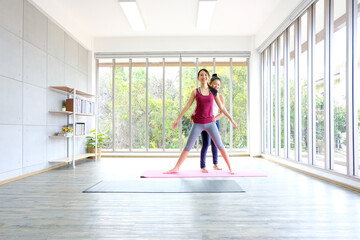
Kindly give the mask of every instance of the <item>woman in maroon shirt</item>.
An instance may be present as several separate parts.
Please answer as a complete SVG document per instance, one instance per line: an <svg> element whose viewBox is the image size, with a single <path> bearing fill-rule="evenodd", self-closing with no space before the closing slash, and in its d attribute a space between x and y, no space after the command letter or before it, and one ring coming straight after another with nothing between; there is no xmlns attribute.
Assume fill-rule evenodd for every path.
<svg viewBox="0 0 360 240"><path fill-rule="evenodd" d="M196 98L196 108L193 120L194 122L190 132L188 140L186 146L182 152L174 168L164 173L175 173L179 172L179 168L187 157L189 152L193 146L196 140L202 131L207 131L213 141L219 150L225 161L228 167L231 174L235 174L234 173L231 168L228 155L222 142L217 128L215 123L215 119L213 115L213 101L215 101L219 108L229 119L237 130L238 128L236 122L232 118L227 111L225 107L221 102L216 90L208 85L208 81L210 76L208 71L206 69L202 69L198 72L198 76L197 78L200 82L200 87L192 91L190 98L178 117L174 122L171 129L175 129L178 125L179 122L189 108L190 108Z"/></svg>

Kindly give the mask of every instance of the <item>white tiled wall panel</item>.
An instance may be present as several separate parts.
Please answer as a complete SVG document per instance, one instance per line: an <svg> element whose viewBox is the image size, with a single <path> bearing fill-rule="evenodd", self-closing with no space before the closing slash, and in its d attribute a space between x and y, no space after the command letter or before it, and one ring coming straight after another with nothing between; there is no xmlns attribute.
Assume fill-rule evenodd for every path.
<svg viewBox="0 0 360 240"><path fill-rule="evenodd" d="M23 114L22 107L22 87L23 83L15 80L0 76L0 108L3 114L0 114L0 124L22 124L22 118Z"/></svg>
<svg viewBox="0 0 360 240"><path fill-rule="evenodd" d="M66 64L65 67L65 84L66 86L70 86L78 88L77 82L78 80L78 71L74 68L73 67Z"/></svg>
<svg viewBox="0 0 360 240"><path fill-rule="evenodd" d="M47 138L48 138L46 130L46 126L24 126L23 141L23 167L26 167L38 164L47 162L46 159L46 154Z"/></svg>
<svg viewBox="0 0 360 240"><path fill-rule="evenodd" d="M27 125L46 125L46 117L47 111L46 104L46 89L38 87L24 83L23 92L23 123Z"/></svg>
<svg viewBox="0 0 360 240"><path fill-rule="evenodd" d="M45 51L47 51L47 18L37 9L27 1L24 1L24 39L29 42L36 46Z"/></svg>
<svg viewBox="0 0 360 240"><path fill-rule="evenodd" d="M50 19L48 22L48 53L62 61L64 61L64 39L65 35L63 30L52 22Z"/></svg>
<svg viewBox="0 0 360 240"><path fill-rule="evenodd" d="M87 74L88 69L87 65L88 67L88 51L84 48L81 46L79 46L79 69L82 73Z"/></svg>
<svg viewBox="0 0 360 240"><path fill-rule="evenodd" d="M78 68L78 59L79 59L78 55L78 50L79 44L69 36L70 35L65 34L65 63L70 65L75 68Z"/></svg>
<svg viewBox="0 0 360 240"><path fill-rule="evenodd" d="M0 0L0 26L1 26L21 38L22 37L23 29L23 23L22 19L23 13L23 0Z"/></svg>
<svg viewBox="0 0 360 240"><path fill-rule="evenodd" d="M45 52L29 43L25 42L24 43L24 61L23 80L24 82L45 88L47 86L46 82L47 64L47 55Z"/></svg>
<svg viewBox="0 0 360 240"><path fill-rule="evenodd" d="M22 80L22 40L13 34L4 29L0 27L0 75L19 80Z"/></svg>
<svg viewBox="0 0 360 240"><path fill-rule="evenodd" d="M61 111L61 107L64 105L65 101L66 95L59 93L49 89L47 92L47 107L48 111ZM51 113L47 112L47 125L56 126L65 126L67 123L67 116L64 114L59 114ZM59 131L59 130L60 129L56 130Z"/></svg>
<svg viewBox="0 0 360 240"><path fill-rule="evenodd" d="M63 158L67 157L67 147L66 142L67 140L63 138L51 138L49 137L47 141L47 159L50 160L54 160ZM47 129L47 135L50 136L57 132L61 131L61 126L48 126Z"/></svg>
<svg viewBox="0 0 360 240"><path fill-rule="evenodd" d="M22 129L22 125L0 125L0 150L1 154L0 161L0 173L11 171L16 169L20 169L22 166Z"/></svg>
<svg viewBox="0 0 360 240"><path fill-rule="evenodd" d="M48 55L48 73L47 78L48 86L61 86L65 85L65 64L61 61L54 57L50 55Z"/></svg>

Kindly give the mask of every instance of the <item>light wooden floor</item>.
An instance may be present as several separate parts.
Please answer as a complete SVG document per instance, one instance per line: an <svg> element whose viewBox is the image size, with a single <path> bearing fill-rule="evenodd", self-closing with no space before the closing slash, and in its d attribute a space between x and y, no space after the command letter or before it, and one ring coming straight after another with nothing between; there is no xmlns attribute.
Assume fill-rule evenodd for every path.
<svg viewBox="0 0 360 240"><path fill-rule="evenodd" d="M98 162L86 161L78 164L76 169L63 167L0 186L0 239L168 239L277 239L360 239L360 194L290 170L263 159L244 157L231 157L233 169L257 169L269 175L265 178L234 178L246 192L244 193L213 193L209 194L171 193L146 194L140 193L127 194L115 193L81 193L86 189L101 180L122 179L137 179L145 169L168 169L174 165L176 158L118 158L114 159L104 158ZM200 161L196 158L188 158L181 169L197 169ZM225 165L221 158L221 166Z"/></svg>

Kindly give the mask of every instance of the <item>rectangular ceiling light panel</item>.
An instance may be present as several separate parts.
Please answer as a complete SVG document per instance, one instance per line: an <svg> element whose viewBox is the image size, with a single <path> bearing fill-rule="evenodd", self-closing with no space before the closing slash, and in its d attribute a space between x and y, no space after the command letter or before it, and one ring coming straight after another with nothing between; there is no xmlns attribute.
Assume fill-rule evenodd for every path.
<svg viewBox="0 0 360 240"><path fill-rule="evenodd" d="M129 23L134 31L143 31L145 30L145 26L139 10L137 5L136 0L120 0L118 1Z"/></svg>
<svg viewBox="0 0 360 240"><path fill-rule="evenodd" d="M197 28L200 30L207 30L210 28L210 24L212 20L212 18L215 8L216 4L216 0L199 0L199 4L197 20Z"/></svg>

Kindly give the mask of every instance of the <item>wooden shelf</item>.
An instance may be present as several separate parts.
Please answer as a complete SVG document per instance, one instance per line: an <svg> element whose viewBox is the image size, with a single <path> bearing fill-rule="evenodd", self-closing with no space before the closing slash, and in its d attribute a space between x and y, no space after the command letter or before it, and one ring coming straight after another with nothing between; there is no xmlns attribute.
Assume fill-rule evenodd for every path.
<svg viewBox="0 0 360 240"><path fill-rule="evenodd" d="M50 86L50 88L54 89L68 93L69 93L73 94L74 90L75 89L67 86ZM84 97L95 97L95 95L81 91L80 90L76 90L76 94Z"/></svg>
<svg viewBox="0 0 360 240"><path fill-rule="evenodd" d="M62 114L71 115L74 113L70 111L48 111L51 113L55 113ZM80 113L75 113L76 115L83 116L95 116L94 114Z"/></svg>
<svg viewBox="0 0 360 240"><path fill-rule="evenodd" d="M74 136L67 136L57 135L48 136L51 138L71 138ZM88 134L84 135L75 135L75 137L82 137L93 136L91 134Z"/></svg>
<svg viewBox="0 0 360 240"><path fill-rule="evenodd" d="M72 157L68 157L70 158L64 158L52 160L47 161L49 162L56 163L65 163L72 162ZM95 153L86 153L84 154L76 155L75 157L75 161L78 160L84 159L90 157L95 156Z"/></svg>

